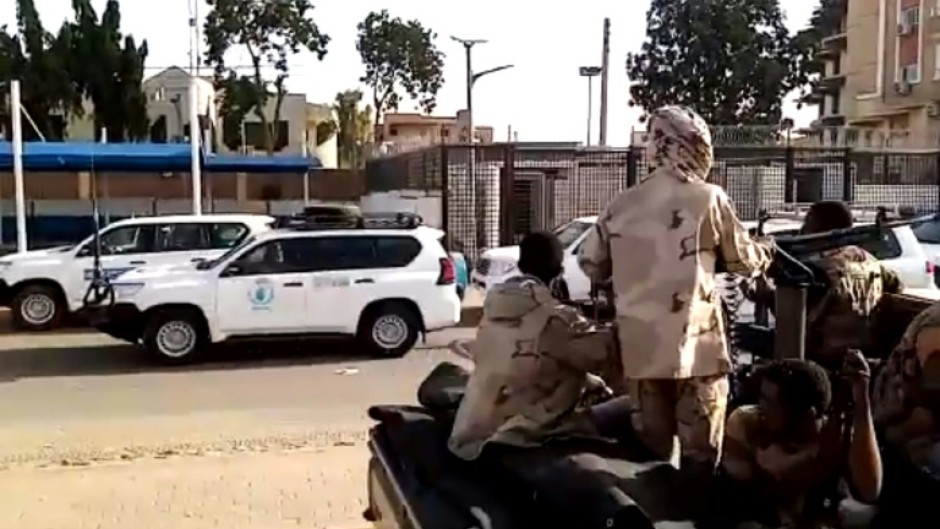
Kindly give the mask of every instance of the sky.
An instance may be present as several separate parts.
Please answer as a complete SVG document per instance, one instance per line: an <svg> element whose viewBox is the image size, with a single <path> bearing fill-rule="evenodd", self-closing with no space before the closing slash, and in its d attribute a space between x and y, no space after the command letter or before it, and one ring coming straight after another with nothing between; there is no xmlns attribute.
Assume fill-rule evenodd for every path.
<svg viewBox="0 0 940 529"><path fill-rule="evenodd" d="M358 87L363 68L355 48L356 26L370 11L388 9L391 15L407 19L415 18L438 33L438 45L446 54L444 87L438 93L436 115L453 115L465 106L465 60L462 46L451 40L451 36L489 41L474 48L473 63L476 71L512 63L515 67L480 79L473 90L475 124L494 126L496 141L506 140L510 126L520 141L585 141L587 125L587 80L578 76L578 67L601 64L603 18L611 18L610 67L608 94L608 145L627 146L632 128L638 126L639 111L628 107L628 81L625 69L626 54L639 49L645 37L645 16L650 0L582 0L551 5L519 0L475 0L471 2L443 2L439 0L314 0L313 16L320 29L332 38L323 62L308 54L292 59L289 91L306 93L310 102L331 103L339 91ZM189 66L188 22L192 0L122 0L122 29L138 39L146 38L149 44L148 75L157 73L166 66ZM46 28L54 31L64 19L71 17L71 0L35 0ZM805 26L816 2L808 0L780 0L791 32ZM807 125L817 115L814 108L797 109L792 101L786 104L785 115L800 125ZM0 11L0 24L15 25L15 2L9 1ZM594 81L593 139L597 141L599 82ZM245 56L232 56L232 64L248 64ZM93 0L96 9L102 10L106 0ZM200 20L208 10L201 2L198 11ZM400 105L400 111L413 110L411 102Z"/></svg>

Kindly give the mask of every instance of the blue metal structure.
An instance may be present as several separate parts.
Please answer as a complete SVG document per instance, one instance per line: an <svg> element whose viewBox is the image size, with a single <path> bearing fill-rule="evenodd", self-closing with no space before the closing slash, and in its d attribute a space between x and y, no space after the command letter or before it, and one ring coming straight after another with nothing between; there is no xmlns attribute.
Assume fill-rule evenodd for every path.
<svg viewBox="0 0 940 529"><path fill-rule="evenodd" d="M191 168L190 144L59 142L25 142L23 146L23 166L25 171L67 172L84 171L107 172L111 171L130 172L189 172ZM203 169L208 172L279 173L302 173L322 166L316 157L284 156L255 156L203 154ZM13 171L13 151L11 142L0 142L0 171Z"/></svg>

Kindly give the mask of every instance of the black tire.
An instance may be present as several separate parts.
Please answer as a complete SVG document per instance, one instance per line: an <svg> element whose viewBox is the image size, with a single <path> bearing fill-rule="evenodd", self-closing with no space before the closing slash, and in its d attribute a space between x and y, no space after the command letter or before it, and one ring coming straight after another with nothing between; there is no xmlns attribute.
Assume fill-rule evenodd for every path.
<svg viewBox="0 0 940 529"><path fill-rule="evenodd" d="M48 285L34 284L23 287L14 297L11 304L12 319L15 326L19 329L32 332L39 332L61 327L68 311L67 305L60 291L54 287Z"/></svg>
<svg viewBox="0 0 940 529"><path fill-rule="evenodd" d="M208 330L203 316L197 311L193 309L166 309L158 310L151 315L146 322L143 334L143 344L148 353L156 360L165 364L178 365L191 363L201 358L208 344ZM176 346L171 342L176 337L180 343ZM166 336L176 330L176 335Z"/></svg>
<svg viewBox="0 0 940 529"><path fill-rule="evenodd" d="M400 358L413 348L418 339L421 329L420 322L417 314L409 306L396 302L387 302L367 309L361 316L357 334L357 341L362 349L371 355L383 358Z"/></svg>

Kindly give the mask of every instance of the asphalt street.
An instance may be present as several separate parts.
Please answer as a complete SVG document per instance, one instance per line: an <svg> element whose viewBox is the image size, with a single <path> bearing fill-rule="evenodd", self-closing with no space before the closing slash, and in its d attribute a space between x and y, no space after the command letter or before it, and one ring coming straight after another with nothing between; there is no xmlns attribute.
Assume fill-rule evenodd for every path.
<svg viewBox="0 0 940 529"><path fill-rule="evenodd" d="M174 369L153 364L138 349L91 332L0 336L0 498L0 528L156 527L197 528L224 525L231 528L328 527L361 527L366 456L364 440L370 423L365 410L374 403L414 403L417 384L441 360L460 361L445 348L452 340L471 338L475 329L454 329L429 335L428 342L401 359L375 359L357 355L347 342L270 343L219 349L203 363Z"/></svg>

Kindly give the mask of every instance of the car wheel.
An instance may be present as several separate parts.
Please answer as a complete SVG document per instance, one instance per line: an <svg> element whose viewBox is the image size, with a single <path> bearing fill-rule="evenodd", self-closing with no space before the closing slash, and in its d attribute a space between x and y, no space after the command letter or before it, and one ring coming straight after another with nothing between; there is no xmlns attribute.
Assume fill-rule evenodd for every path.
<svg viewBox="0 0 940 529"><path fill-rule="evenodd" d="M53 287L45 285L27 285L18 292L12 302L12 315L15 326L20 329L30 331L42 331L59 327L64 319L67 308L63 298L59 291Z"/></svg>
<svg viewBox="0 0 940 529"><path fill-rule="evenodd" d="M180 364L192 362L199 358L204 351L208 341L208 334L203 317L194 310L173 310L159 310L148 319L143 335L143 340L146 350L159 361L171 364Z"/></svg>
<svg viewBox="0 0 940 529"><path fill-rule="evenodd" d="M400 303L385 303L365 313L361 319L357 337L360 343L366 351L375 356L393 358L401 357L411 350L417 341L421 329L417 316L412 309Z"/></svg>

